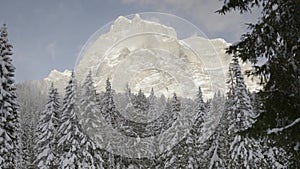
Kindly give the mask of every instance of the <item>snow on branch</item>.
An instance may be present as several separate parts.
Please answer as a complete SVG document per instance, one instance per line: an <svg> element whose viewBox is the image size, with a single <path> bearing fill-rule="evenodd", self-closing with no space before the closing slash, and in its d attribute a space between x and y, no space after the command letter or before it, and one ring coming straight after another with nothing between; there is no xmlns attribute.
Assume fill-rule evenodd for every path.
<svg viewBox="0 0 300 169"><path fill-rule="evenodd" d="M283 132L282 131L291 127L295 125L300 122L300 118L297 118L295 121L288 125L283 127L279 128L268 129L267 134L277 133L276 134L279 132Z"/></svg>

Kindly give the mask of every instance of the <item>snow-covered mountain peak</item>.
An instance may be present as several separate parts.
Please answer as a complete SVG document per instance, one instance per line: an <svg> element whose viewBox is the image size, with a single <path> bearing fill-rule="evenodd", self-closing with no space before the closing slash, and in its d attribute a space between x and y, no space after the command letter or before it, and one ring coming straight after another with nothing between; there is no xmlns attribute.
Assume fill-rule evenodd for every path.
<svg viewBox="0 0 300 169"><path fill-rule="evenodd" d="M62 72L59 71L55 69L54 70L53 69L45 79L44 77L44 80L54 82L62 80L69 79L71 77L72 71L68 70L67 69Z"/></svg>
<svg viewBox="0 0 300 169"><path fill-rule="evenodd" d="M137 23L142 21L142 20L139 14L135 14L134 18L132 20L133 23Z"/></svg>
<svg viewBox="0 0 300 169"><path fill-rule="evenodd" d="M224 47L228 47L232 44L227 42L226 43L225 39L221 38L218 38L214 39L209 40L216 45L223 45Z"/></svg>
<svg viewBox="0 0 300 169"><path fill-rule="evenodd" d="M157 22L150 21L144 20L140 17L141 16L137 14L131 19L129 19L123 16L119 16L113 23L110 28L110 30L108 34L115 34L113 35L120 34L126 34L127 36L136 34L145 33L151 33L149 32L163 34L172 37L177 37L177 34L174 28L166 26Z"/></svg>
<svg viewBox="0 0 300 169"><path fill-rule="evenodd" d="M122 31L120 30L126 26L128 26L131 22L132 21L123 16L119 16L114 22L111 26L110 32L111 30L111 32L115 32Z"/></svg>
<svg viewBox="0 0 300 169"><path fill-rule="evenodd" d="M204 99L211 98L216 91L220 90L225 92L225 76L231 57L225 53L225 50L230 44L223 39L210 39L192 34L192 36L184 39L178 39L177 34L174 28L161 24L159 19L149 21L142 18L138 15L128 18L121 16L116 19L112 24L109 31L95 35L82 52L75 68L76 76L81 84L88 71L91 70L97 90L102 91L105 89L105 81L108 76L111 80L112 86L117 92L123 92L128 83L134 93L141 89L147 93L153 87L156 93L170 96L175 92L179 95L185 97L193 98L199 86L201 86L204 93Z"/></svg>

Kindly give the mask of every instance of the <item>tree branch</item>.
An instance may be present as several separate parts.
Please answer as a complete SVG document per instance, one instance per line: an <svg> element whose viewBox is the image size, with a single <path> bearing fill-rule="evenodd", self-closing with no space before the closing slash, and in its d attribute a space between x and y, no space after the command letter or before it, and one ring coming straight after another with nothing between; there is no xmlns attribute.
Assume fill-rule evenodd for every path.
<svg viewBox="0 0 300 169"><path fill-rule="evenodd" d="M276 133L277 135L278 132L282 132L282 131L287 129L295 125L300 122L300 118L297 118L295 121L288 125L283 127L279 128L268 129L267 134L271 134Z"/></svg>

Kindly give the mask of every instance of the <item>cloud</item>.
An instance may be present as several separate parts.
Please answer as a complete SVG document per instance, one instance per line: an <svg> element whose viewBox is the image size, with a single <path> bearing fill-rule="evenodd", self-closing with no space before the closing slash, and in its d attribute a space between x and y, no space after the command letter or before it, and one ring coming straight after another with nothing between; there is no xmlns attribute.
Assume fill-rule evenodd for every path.
<svg viewBox="0 0 300 169"><path fill-rule="evenodd" d="M223 4L224 3L216 0L212 1L204 0L120 0L124 4L129 4L134 6L137 8L146 8L151 9L154 11L170 13L180 16L184 17L189 20L200 28L205 33L207 33L211 36L219 36L223 34L223 37L227 37L228 41L234 41L238 39L242 33L246 31L245 23L256 22L259 15L259 11L257 9L250 14L246 14L242 15L237 12L231 12L225 15L220 15L214 12L219 9L220 9Z"/></svg>
<svg viewBox="0 0 300 169"><path fill-rule="evenodd" d="M50 52L51 59L54 60L56 55L57 42L55 41L54 41L50 43L46 46L46 50L49 52Z"/></svg>

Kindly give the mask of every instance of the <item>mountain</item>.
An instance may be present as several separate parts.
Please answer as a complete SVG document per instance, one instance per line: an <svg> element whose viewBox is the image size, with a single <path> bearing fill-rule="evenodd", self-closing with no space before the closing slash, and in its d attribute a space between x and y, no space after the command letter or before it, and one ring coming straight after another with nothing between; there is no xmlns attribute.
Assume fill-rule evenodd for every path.
<svg viewBox="0 0 300 169"><path fill-rule="evenodd" d="M209 39L198 36L193 36L183 39L178 38L175 29L156 22L143 20L137 14L132 20L121 16L116 20L112 24L107 32L98 32L87 42L78 59L75 69L76 77L80 86L89 70L91 69L96 88L99 92L104 90L107 77L111 78L112 88L120 93L125 90L127 83L134 93L141 89L147 93L153 87L156 95L163 94L168 97L175 92L180 96L193 99L199 86L201 86L203 93L205 99L211 98L217 90L225 91L225 77L231 57L225 53L225 48L231 45L222 39ZM108 142L114 148L116 148L115 152L130 157L146 157L154 153L152 150L155 142L160 142L159 152L162 152L172 147L185 136L184 131L191 126L192 121L195 116L189 99L182 99L183 111L179 113L178 121L171 126L168 130L156 138L152 137L142 138L127 137L127 136L114 129L112 125L107 125L105 120L101 115L100 120L104 127L99 127L100 131L92 135L95 140L104 148ZM45 104L49 87L52 82L58 88L61 98L63 98L64 90L72 72L68 70L61 72L53 69L45 79L26 82L18 85L18 98L22 108L21 112L34 112L38 118L38 112L42 111ZM129 112L130 108L130 104L121 104L125 97L121 98L115 100L117 108L124 117L141 122L141 120L132 118ZM203 140L207 138L210 134L215 125L213 122L218 121L219 116L214 114L211 121L203 131ZM248 85L253 89L258 87L248 80ZM163 114L166 108L161 110L156 114ZM247 64L241 67L246 68Z"/></svg>
<svg viewBox="0 0 300 169"><path fill-rule="evenodd" d="M92 72L96 87L100 91L104 90L106 78L111 78L112 86L116 91L123 92L127 83L134 93L141 89L147 93L153 88L157 95L163 94L170 97L174 92L183 97L193 98L197 90L198 86L202 87L205 99L211 98L217 90L225 91L225 77L231 57L225 53L225 48L231 45L222 39L209 39L198 36L194 36L183 39L178 39L177 34L174 28L166 26L160 23L141 19L139 15L131 19L121 16L113 22L108 32L96 33L87 43L79 56L75 70L78 81L81 82L90 69ZM249 86L252 90L258 87L256 85L247 80Z"/></svg>
<svg viewBox="0 0 300 169"><path fill-rule="evenodd" d="M68 79L71 75L72 72L70 70L66 70L63 72L57 71L59 70L53 69L55 70L52 70L46 78L44 78L45 81L56 82L63 80L64 81Z"/></svg>
<svg viewBox="0 0 300 169"><path fill-rule="evenodd" d="M104 91L106 78L110 78L114 89L119 92L123 92L128 84L134 93L141 89L147 94L153 88L157 95L165 94L168 98L175 92L180 96L193 99L199 85L202 87L204 99L211 98L216 91L225 91L225 83L226 75L231 57L225 53L225 49L231 44L222 39L209 39L198 36L193 36L183 39L177 39L177 33L174 28L166 26L160 23L141 19L139 15L137 15L131 19L121 16L114 21L107 32L96 33L87 43L81 52L76 64L75 73L80 85L90 69L91 69L97 91ZM42 93L46 92L52 81L62 94L71 74L70 69L63 72L54 69L43 79L25 83L37 83L41 88ZM255 90L259 87L249 79L245 79L250 90ZM241 69L245 70L248 69L249 65L244 64Z"/></svg>

